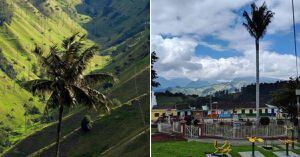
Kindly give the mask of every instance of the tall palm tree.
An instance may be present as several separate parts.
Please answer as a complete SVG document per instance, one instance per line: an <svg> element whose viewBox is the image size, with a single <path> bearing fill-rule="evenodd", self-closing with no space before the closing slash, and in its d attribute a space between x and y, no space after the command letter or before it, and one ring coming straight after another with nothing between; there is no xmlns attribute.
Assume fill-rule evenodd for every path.
<svg viewBox="0 0 300 157"><path fill-rule="evenodd" d="M257 7L255 3L251 3L251 15L248 14L247 11L244 11L243 15L246 20L246 22L242 24L246 27L246 28L251 36L255 38L256 54L256 118L258 123L259 117L259 40L265 35L267 28L267 27L271 22L272 17L273 19L274 13L268 9L265 2L264 2L262 6L258 7Z"/></svg>
<svg viewBox="0 0 300 157"><path fill-rule="evenodd" d="M30 89L33 93L49 93L50 95L45 107L46 111L50 108L54 109L58 108L58 124L57 131L56 152L56 156L59 157L60 151L61 124L63 115L64 108L68 107L72 107L78 104L84 104L91 108L102 108L109 112L110 100L103 94L92 88L91 86L94 82L105 81L113 81L114 77L111 74L97 73L85 75L83 74L90 60L99 49L95 46L87 47L85 43L85 35L81 36L77 33L63 41L61 49L55 45L50 47L48 54L44 54L42 49L36 45L34 52L38 57L47 74L47 79L37 79L28 82Z"/></svg>

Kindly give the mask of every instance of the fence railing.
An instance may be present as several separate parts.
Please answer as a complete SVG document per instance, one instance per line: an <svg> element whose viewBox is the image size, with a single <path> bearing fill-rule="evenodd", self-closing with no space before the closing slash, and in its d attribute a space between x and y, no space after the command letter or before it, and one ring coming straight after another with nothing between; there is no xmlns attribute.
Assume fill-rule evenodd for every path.
<svg viewBox="0 0 300 157"><path fill-rule="evenodd" d="M168 133L180 133L184 134L185 137L192 138L209 137L213 137L231 139L244 139L247 137L253 136L265 138L278 138L288 136L290 136L290 131L286 129L285 125L269 124L271 125L264 126L258 125L260 126L254 126L256 125L251 126L241 125L237 126L229 125L225 125L205 123L198 126L194 126L192 125L183 127L184 124L180 124L179 122L173 122L172 124L166 123L159 123L158 126L158 130L159 132ZM297 131L298 130L295 130L295 136Z"/></svg>
<svg viewBox="0 0 300 157"><path fill-rule="evenodd" d="M170 133L174 132L177 133L181 133L181 127L179 123L180 122L173 122L172 124L170 123L158 123L158 131L161 132L166 133Z"/></svg>
<svg viewBox="0 0 300 157"><path fill-rule="evenodd" d="M211 124L204 124L203 131L203 136L211 136L222 137L230 139L244 139L247 137L253 136L265 138L273 138L287 136L287 129L282 125L276 125L258 126L252 125L254 126L248 126L244 125L238 126L225 125Z"/></svg>

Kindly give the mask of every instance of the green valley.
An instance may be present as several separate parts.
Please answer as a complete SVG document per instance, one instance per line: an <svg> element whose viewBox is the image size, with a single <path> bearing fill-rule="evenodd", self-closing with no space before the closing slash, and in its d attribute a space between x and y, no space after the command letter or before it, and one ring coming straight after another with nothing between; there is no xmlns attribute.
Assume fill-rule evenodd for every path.
<svg viewBox="0 0 300 157"><path fill-rule="evenodd" d="M91 0L4 0L0 0L0 4L8 8L12 15L10 22L4 22L0 29L0 114L0 153L7 157L20 156L51 156L54 152L57 112L54 110L44 115L44 106L46 98L40 95L35 96L24 88L24 82L37 78L47 77L45 72L41 68L37 58L32 52L36 45L41 46L43 50L48 51L51 45L59 45L65 38L77 33L88 35L87 45L97 44L102 49L92 60L84 73L107 72L117 77L118 82L105 88L101 85L94 85L98 90L102 90L112 99L115 104L111 113L107 114L101 111L88 110L82 107L70 108L63 117L61 150L63 156L121 156L134 156L149 156L149 126L144 124L149 124L149 107L150 103L149 96L149 59L149 1L115 1L105 0L100 2ZM91 115L94 122L92 131L84 134L80 128L81 119L86 115ZM97 10L96 14L93 10Z"/></svg>

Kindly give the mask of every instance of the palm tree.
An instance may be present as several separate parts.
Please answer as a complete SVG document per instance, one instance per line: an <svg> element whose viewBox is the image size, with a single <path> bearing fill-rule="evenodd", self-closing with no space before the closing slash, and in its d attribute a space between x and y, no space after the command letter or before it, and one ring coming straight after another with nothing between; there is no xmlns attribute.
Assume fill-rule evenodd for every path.
<svg viewBox="0 0 300 157"><path fill-rule="evenodd" d="M48 55L44 55L43 50L37 45L34 52L39 59L47 74L47 79L37 79L28 82L30 89L34 94L39 93L45 94L45 92L51 94L46 104L45 110L48 111L49 108L56 109L58 108L58 124L57 131L56 152L56 156L59 157L60 151L61 124L63 115L64 108L68 107L72 107L78 104L84 104L91 108L102 108L109 112L109 108L110 100L103 94L92 88L91 87L92 84L100 81L113 81L114 79L113 75L102 73L98 73L83 75L84 71L87 67L89 61L95 54L98 50L97 46L93 46L86 48L86 44L84 43L85 35L81 36L77 33L70 37L65 39L62 44L62 48L58 48L56 45L50 47Z"/></svg>
<svg viewBox="0 0 300 157"><path fill-rule="evenodd" d="M246 27L246 28L251 36L255 38L256 52L256 115L257 123L259 120L259 40L265 35L267 28L267 27L271 22L272 17L273 19L274 14L270 9L269 11L264 1L263 6L257 7L255 3L251 3L251 16L246 12L248 11L244 11L243 15L246 20L246 22L242 24Z"/></svg>

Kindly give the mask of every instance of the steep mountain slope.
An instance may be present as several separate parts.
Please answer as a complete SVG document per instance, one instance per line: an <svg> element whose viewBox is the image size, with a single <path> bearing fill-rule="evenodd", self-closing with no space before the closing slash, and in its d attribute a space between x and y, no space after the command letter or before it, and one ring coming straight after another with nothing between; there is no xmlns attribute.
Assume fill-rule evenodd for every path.
<svg viewBox="0 0 300 157"><path fill-rule="evenodd" d="M83 25L90 33L90 37L103 45L103 48L109 47L117 44L145 29L143 28L149 24L149 20L150 0L120 0L116 1L108 0L82 0L82 4L81 4L76 7L79 13L84 14L89 16L93 19Z"/></svg>
<svg viewBox="0 0 300 157"><path fill-rule="evenodd" d="M0 27L0 92L0 137L0 152L21 139L35 130L41 128L44 124L41 125L43 114L43 106L42 99L34 96L20 86L24 81L31 80L38 77L43 77L44 73L40 70L37 59L31 52L34 48L36 44L42 46L46 51L49 46L60 42L66 37L78 32L83 34L87 33L84 29L71 18L67 13L63 11L60 5L57 1L43 0L32 0L28 1L20 0L1 0L1 9L6 9L11 12L12 16L9 22L3 23ZM97 64L93 63L91 65L89 69L102 68L110 57L106 57L96 56L94 62L103 61Z"/></svg>
<svg viewBox="0 0 300 157"><path fill-rule="evenodd" d="M103 120L99 119L103 113L88 111L84 109L76 109L64 118L63 127L63 135L68 135L65 140L77 140L73 135L81 132L78 129L82 117L86 114L91 114L96 121L95 128L104 131L92 136L99 138L105 137L107 132L111 132L112 137L116 136L123 141L119 143L111 142L106 144L113 147L108 148L100 143L94 146L102 149L106 152L105 156L119 156L121 152L130 156L136 153L139 156L148 156L149 142L142 140L149 138L147 133L141 133L141 131L146 129L144 123L148 124L149 112L149 77L149 30L144 21L149 18L149 8L146 8L150 1L137 1L137 8L133 9L132 5L128 6L127 1L116 1L109 4L114 8L120 7L118 11L128 19L113 17L110 12L105 19L103 15L91 16L80 13L85 13L82 9L79 14L76 8L87 7L102 7L96 5L89 6L91 1L83 1L82 5L80 0L30 0L26 1L20 0L2 0L7 1L13 13L12 23L0 27L0 46L4 57L0 58L1 63L5 62L7 70L0 67L0 91L0 110L1 114L0 131L3 129L6 133L0 133L1 137L11 133L9 141L16 145L6 152L4 156L26 156L35 152L48 156L48 151L51 155L51 145L55 141L56 123L47 123L40 126L43 109L43 102L42 98L35 97L20 86L22 82L39 77L44 77L44 73L39 68L37 59L31 52L36 44L41 45L46 51L49 45L59 43L66 37L78 32L82 34L92 34L95 32L90 32L93 28L88 25L96 21L97 28L104 28L93 31L97 31L107 32L104 37L111 38L110 42L100 37L96 37L90 36L100 45L108 48L103 50L102 54L110 54L111 56L98 55L93 59L86 72L104 71L113 73L119 78L119 82L109 90L109 96L120 100L122 104L131 104L132 100L138 98L142 105L125 106L119 108L110 115L105 116ZM114 127L114 123L109 122L119 115L125 121L121 122L131 124L134 126L127 129L128 132L132 131L132 134L122 134L122 132L112 132L109 128ZM36 113L24 116L25 110L29 109L24 107L25 101L30 110L34 107ZM82 147L94 143L91 139L87 138L84 143L78 143L78 147ZM97 154L102 153L92 149L85 149L91 154ZM30 119L31 124L27 124L27 129L24 128L24 119ZM0 152L11 145L5 145L3 149L0 145ZM107 21L112 21L113 25L107 26ZM102 4L102 1L94 1L93 4L97 3ZM139 18L131 18L137 16L137 12L140 12ZM105 31L105 27L109 27L111 31ZM135 145L144 145L141 147L132 147ZM120 124L117 117L115 124ZM126 148L131 147L130 153ZM95 41L89 41L90 45ZM0 144L6 142L0 140ZM120 146L117 149L114 145ZM77 154L86 153L83 151ZM102 128L105 123L106 128Z"/></svg>
<svg viewBox="0 0 300 157"><path fill-rule="evenodd" d="M70 17L68 13L63 10L63 6L56 1L44 0L32 0L28 1L20 0L1 0L1 9L6 8L12 15L11 22L3 23L0 27L0 102L0 153L5 149L17 142L21 139L46 125L47 125L42 118L47 118L42 115L44 110L43 103L43 98L35 97L29 92L23 89L21 85L24 81L31 80L38 77L44 77L45 73L41 71L36 57L31 52L34 48L36 44L41 46L47 52L49 45L58 44L66 37L78 32L85 35L88 32L83 28ZM110 56L96 56L90 64L88 71L101 68L109 61ZM92 41L87 42L92 44Z"/></svg>
<svg viewBox="0 0 300 157"><path fill-rule="evenodd" d="M88 71L102 71L114 73L119 79L118 83L108 90L110 98L117 98L121 103L126 105L115 108L110 115L105 115L101 112L87 111L83 109L64 118L62 136L64 136L64 140L62 144L63 149L67 156L80 156L84 155L91 156L100 156L103 152L103 156L118 156L123 153L126 156L149 156L149 137L147 132L149 121L149 108L150 104L149 95L149 59L149 30L147 26L142 29L117 44L116 44L102 51L107 54L113 54L109 57L99 56L94 59ZM44 128L32 134L16 144L14 147L7 151L4 155L9 157L33 155L40 156L50 156L53 152L53 143L55 139L55 133L57 124L53 123ZM69 19L76 21L82 24L86 22L81 21L81 17L86 17L87 22L89 17L77 14L76 7L70 4L73 2L79 3L79 0L58 0L57 4L66 15L70 15ZM80 122L85 114L90 114L95 121L94 125L94 129L90 132L83 134L80 129ZM138 99L140 103L135 103L131 106L133 99ZM132 147L136 145L144 145L141 147ZM95 139L103 139L97 142ZM134 28L134 24L130 27ZM103 90L101 86L99 90ZM72 148L76 147L76 151ZM70 144L73 144L71 149Z"/></svg>

